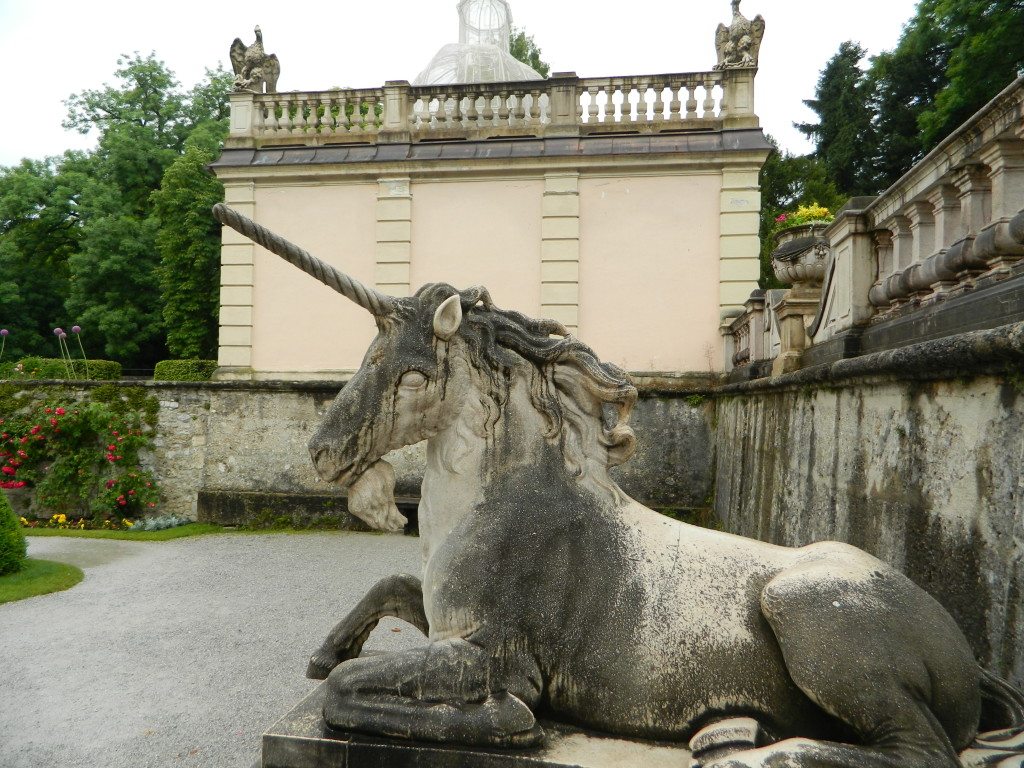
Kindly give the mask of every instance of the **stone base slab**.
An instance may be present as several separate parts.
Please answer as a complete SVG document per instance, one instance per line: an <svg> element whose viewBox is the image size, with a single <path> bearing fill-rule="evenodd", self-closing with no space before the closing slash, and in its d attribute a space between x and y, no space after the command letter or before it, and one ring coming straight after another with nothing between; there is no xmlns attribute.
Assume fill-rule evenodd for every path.
<svg viewBox="0 0 1024 768"><path fill-rule="evenodd" d="M395 740L378 737L334 732L327 728L321 717L326 684L322 684L263 735L261 768L686 768L690 763L690 753L684 746L667 743L615 739L590 733L558 723L542 722L547 734L546 746L535 749L506 751Z"/></svg>

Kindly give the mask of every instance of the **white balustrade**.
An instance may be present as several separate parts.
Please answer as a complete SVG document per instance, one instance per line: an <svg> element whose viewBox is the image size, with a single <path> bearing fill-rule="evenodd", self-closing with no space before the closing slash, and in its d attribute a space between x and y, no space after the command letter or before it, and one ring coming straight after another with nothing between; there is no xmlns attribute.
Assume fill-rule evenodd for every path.
<svg viewBox="0 0 1024 768"><path fill-rule="evenodd" d="M569 72L545 80L525 82L412 86L403 81L390 82L382 88L260 94L232 93L232 120L228 146L281 146L493 138L498 137L632 133L715 129L726 127L757 127L753 107L753 74L746 71L716 72L582 79ZM734 110L733 101L742 106Z"/></svg>

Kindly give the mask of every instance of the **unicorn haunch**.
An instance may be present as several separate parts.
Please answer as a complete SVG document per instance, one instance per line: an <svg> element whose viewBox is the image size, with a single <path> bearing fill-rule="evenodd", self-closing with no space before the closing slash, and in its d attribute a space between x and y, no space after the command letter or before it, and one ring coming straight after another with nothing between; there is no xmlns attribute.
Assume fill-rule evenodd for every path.
<svg viewBox="0 0 1024 768"><path fill-rule="evenodd" d="M216 216L374 313L379 331L360 369L339 394L309 445L318 474L349 489L351 509L377 528L396 529L404 522L392 500L394 476L382 456L404 445L428 441L419 517L424 557L423 577L396 576L378 583L313 654L307 675L328 680L324 719L333 728L404 738L508 748L536 747L545 737L534 713L622 736L687 741L703 768L953 768L988 765L1023 765L1024 696L978 666L958 625L933 598L886 564L853 547L828 541L794 550L685 525L654 513L622 493L607 470L629 458L636 442L627 421L637 394L626 375L552 323L495 308L485 290L429 284L410 298L391 298L364 286L221 205ZM405 619L430 636L424 648L360 658L366 636L386 614ZM735 734L745 728L749 738L739 745Z"/></svg>

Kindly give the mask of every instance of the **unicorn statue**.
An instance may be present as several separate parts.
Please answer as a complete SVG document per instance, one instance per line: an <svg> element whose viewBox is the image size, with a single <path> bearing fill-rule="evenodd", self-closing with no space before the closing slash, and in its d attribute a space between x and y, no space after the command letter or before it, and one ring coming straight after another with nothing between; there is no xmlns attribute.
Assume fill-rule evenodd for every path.
<svg viewBox="0 0 1024 768"><path fill-rule="evenodd" d="M944 768L1024 765L1024 695L979 666L959 626L935 599L890 566L852 546L832 541L791 549L678 523L628 498L608 473L632 455L636 439L627 421L638 394L627 375L552 322L497 308L486 290L429 283L408 299L388 296L360 283L221 204L215 217L374 314L378 330L361 367L339 393L308 445L319 476L348 490L350 510L376 529L397 530L405 523L393 500L394 472L382 457L396 448L428 441L419 516L424 562L422 579L402 574L380 581L334 628L309 662L308 677L327 680L323 718L332 729L406 739L508 749L536 748L546 738L537 716L619 736L688 743L696 766L707 768ZM361 657L363 642L383 616L400 617L429 635L428 645L408 650Z"/></svg>

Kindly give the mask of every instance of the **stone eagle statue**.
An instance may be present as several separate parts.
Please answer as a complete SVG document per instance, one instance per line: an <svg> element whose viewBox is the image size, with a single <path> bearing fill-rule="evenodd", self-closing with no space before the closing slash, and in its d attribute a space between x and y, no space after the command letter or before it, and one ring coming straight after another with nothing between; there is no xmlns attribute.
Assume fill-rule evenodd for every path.
<svg viewBox="0 0 1024 768"><path fill-rule="evenodd" d="M716 34L716 45L718 61L714 68L715 70L757 67L759 51L765 29L765 23L762 15L758 15L751 21L740 13L739 8L741 0L732 0L733 16L731 25L719 24Z"/></svg>
<svg viewBox="0 0 1024 768"><path fill-rule="evenodd" d="M277 91L277 84L280 73L280 66L278 58L275 54L266 54L263 45L262 33L260 27L256 25L255 30L256 41L248 47L237 37L231 46L229 55L235 75L234 90L239 91L249 90L259 93Z"/></svg>

